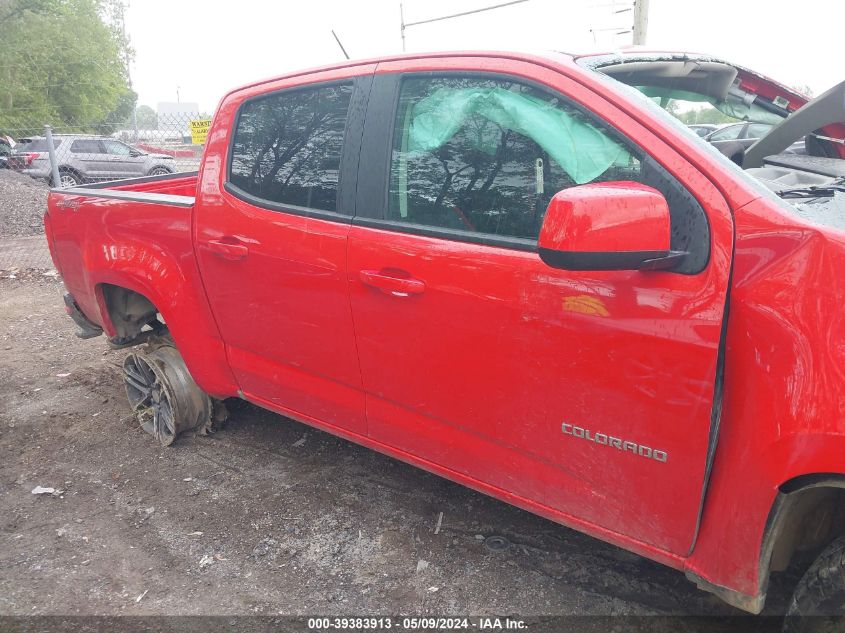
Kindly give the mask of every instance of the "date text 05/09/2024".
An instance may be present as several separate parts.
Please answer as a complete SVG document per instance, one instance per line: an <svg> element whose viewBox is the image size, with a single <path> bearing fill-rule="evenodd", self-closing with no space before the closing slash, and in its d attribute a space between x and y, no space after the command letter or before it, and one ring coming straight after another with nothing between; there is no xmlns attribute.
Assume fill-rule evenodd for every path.
<svg viewBox="0 0 845 633"><path fill-rule="evenodd" d="M325 617L309 618L307 622L308 629L314 631L343 630L432 630L436 631L451 630L486 630L490 631L505 630L522 630L527 628L526 623L522 620L509 617L476 617L472 618L464 617L407 617L397 618L386 616L376 616L372 617Z"/></svg>

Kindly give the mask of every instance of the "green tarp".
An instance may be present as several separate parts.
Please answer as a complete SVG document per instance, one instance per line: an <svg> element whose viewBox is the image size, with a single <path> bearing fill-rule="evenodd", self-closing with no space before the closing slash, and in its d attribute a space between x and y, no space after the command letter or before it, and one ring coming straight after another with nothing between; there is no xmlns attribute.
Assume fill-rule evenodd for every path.
<svg viewBox="0 0 845 633"><path fill-rule="evenodd" d="M587 122L576 112L568 112L537 98L500 88L441 88L418 102L412 107L408 151L434 151L448 142L457 131L477 116L502 128L487 125L473 126L474 142L478 150L491 154L495 153L501 138L501 129L513 131L528 137L538 144L577 184L590 182L602 174L611 166L630 163L630 154L623 146Z"/></svg>

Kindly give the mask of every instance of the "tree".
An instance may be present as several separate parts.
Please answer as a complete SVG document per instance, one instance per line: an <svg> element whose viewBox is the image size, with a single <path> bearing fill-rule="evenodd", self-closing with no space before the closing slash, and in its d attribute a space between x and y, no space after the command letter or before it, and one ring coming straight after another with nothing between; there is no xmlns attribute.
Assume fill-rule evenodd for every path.
<svg viewBox="0 0 845 633"><path fill-rule="evenodd" d="M144 105L140 105L136 110L136 116L138 128L145 130L156 130L158 127L158 118L156 113L150 106Z"/></svg>
<svg viewBox="0 0 845 633"><path fill-rule="evenodd" d="M701 107L689 109L683 112L673 112L674 115L685 124L713 124L732 123L738 120L723 113L714 107L707 105Z"/></svg>
<svg viewBox="0 0 845 633"><path fill-rule="evenodd" d="M132 53L120 23L123 9L123 0L0 0L0 127L20 136L39 132L45 122L61 130L109 132L124 124L131 112L136 97L129 88L127 66Z"/></svg>
<svg viewBox="0 0 845 633"><path fill-rule="evenodd" d="M801 85L795 85L790 87L799 94L803 95L811 99L815 96L814 92L810 86L806 84Z"/></svg>

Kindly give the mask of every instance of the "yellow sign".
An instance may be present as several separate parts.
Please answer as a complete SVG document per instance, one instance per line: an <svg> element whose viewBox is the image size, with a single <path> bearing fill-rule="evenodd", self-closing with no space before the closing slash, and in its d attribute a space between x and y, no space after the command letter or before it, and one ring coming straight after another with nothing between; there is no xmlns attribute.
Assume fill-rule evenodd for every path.
<svg viewBox="0 0 845 633"><path fill-rule="evenodd" d="M211 119L201 119L197 120L191 120L190 125L192 144L197 144L201 145L206 143L206 140L211 123Z"/></svg>

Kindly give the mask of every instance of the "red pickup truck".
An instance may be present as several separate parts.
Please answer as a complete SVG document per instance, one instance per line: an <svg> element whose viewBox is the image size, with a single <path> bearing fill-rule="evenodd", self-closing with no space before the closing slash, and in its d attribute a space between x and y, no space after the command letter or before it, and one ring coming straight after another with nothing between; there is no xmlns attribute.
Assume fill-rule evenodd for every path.
<svg viewBox="0 0 845 633"><path fill-rule="evenodd" d="M796 552L819 552L794 594L790 613L842 612L845 605L845 288L844 83L813 101L752 71L703 55L631 52L600 55L473 53L412 55L336 65L245 86L225 95L215 114L199 174L178 174L51 191L45 225L53 259L67 286L66 304L83 337L105 334L113 346L151 345L128 354L125 366L126 392L143 426L167 445L184 430L203 430L225 414L219 401L235 396L387 454L680 570L700 587L749 612L763 609L770 572L785 569ZM675 98L708 104L735 117L775 125L736 166L661 108ZM783 152L799 137L806 137L805 154Z"/></svg>

